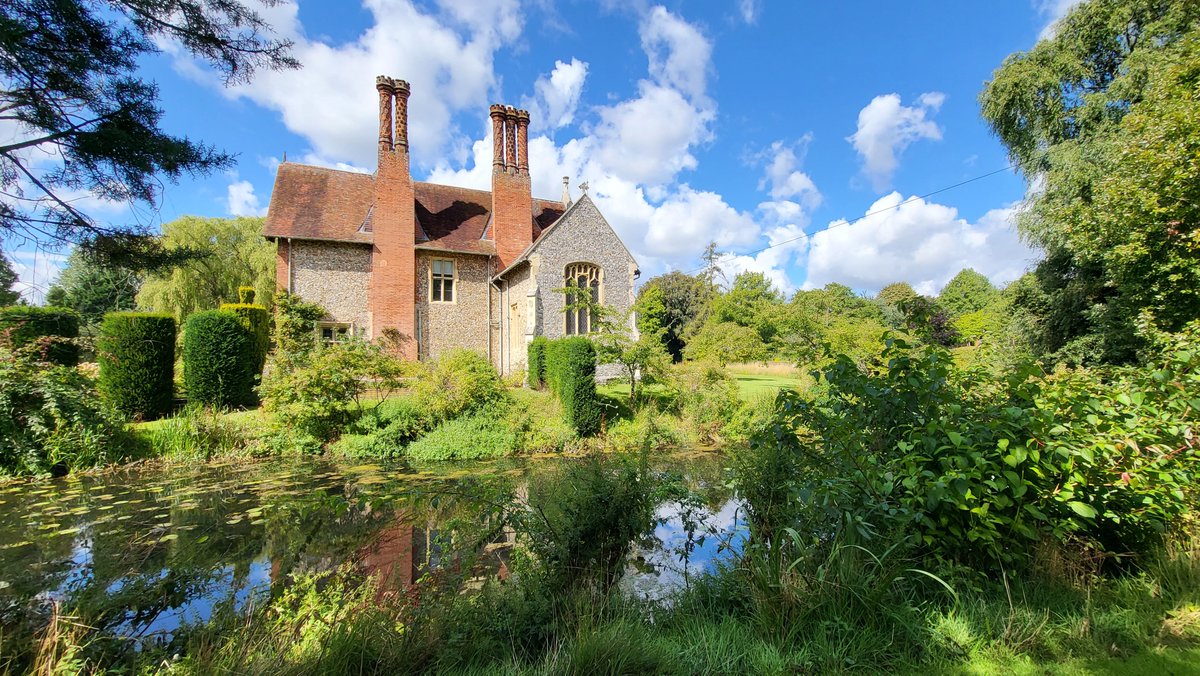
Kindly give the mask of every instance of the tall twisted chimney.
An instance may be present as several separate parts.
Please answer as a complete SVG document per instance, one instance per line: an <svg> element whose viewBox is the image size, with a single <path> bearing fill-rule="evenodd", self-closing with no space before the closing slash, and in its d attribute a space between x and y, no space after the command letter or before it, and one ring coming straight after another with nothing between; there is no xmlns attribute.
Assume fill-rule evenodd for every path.
<svg viewBox="0 0 1200 676"><path fill-rule="evenodd" d="M530 118L528 111L498 104L489 108L493 131L492 218L491 230L501 268L506 268L532 243L533 231L531 185L528 163L528 126Z"/></svg>
<svg viewBox="0 0 1200 676"><path fill-rule="evenodd" d="M415 304L416 300L415 255L415 238L416 230L414 189L409 167L407 105L410 89L408 82L379 75L376 79L376 88L379 94L379 136L378 165L374 182L374 204L371 212L373 241L370 284L368 294L368 307L371 319L370 337L379 338L386 329L395 329L411 339L404 346L407 358L417 357Z"/></svg>

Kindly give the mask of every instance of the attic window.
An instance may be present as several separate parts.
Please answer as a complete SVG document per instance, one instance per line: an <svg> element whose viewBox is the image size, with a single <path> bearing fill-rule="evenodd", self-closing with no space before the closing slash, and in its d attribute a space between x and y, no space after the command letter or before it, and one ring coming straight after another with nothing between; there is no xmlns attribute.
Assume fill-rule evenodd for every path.
<svg viewBox="0 0 1200 676"><path fill-rule="evenodd" d="M600 269L591 263L576 263L567 266L565 273L565 286L570 290L578 289L587 291L576 291L568 294L565 324L565 335L584 335L590 333L596 322L596 317L590 306L600 303ZM586 302L590 298L590 304Z"/></svg>

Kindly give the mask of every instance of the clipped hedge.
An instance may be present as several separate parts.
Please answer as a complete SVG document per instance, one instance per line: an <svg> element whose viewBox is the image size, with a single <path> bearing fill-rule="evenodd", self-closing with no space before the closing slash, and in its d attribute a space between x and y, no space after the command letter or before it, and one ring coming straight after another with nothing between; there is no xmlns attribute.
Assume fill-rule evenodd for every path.
<svg viewBox="0 0 1200 676"><path fill-rule="evenodd" d="M528 386L533 389L541 389L545 386L546 360L546 348L549 341L543 336L536 336L528 346L527 361Z"/></svg>
<svg viewBox="0 0 1200 676"><path fill-rule="evenodd" d="M176 339L176 323L173 315L160 313L112 312L105 315L99 329L97 344L97 358L99 366L98 390L102 396L124 415L137 419L151 419L163 416L170 412L173 404L174 370L174 355Z"/></svg>
<svg viewBox="0 0 1200 676"><path fill-rule="evenodd" d="M270 314L264 306L247 303L222 304L219 309L236 315L243 326L250 333L252 351L254 356L255 374L261 374L270 345ZM253 288L248 296L253 298Z"/></svg>
<svg viewBox="0 0 1200 676"><path fill-rule="evenodd" d="M44 338L50 338L45 349L45 360L62 365L73 366L79 362L79 346L72 341L55 339L74 339L79 337L79 316L74 310L58 307L44 307L12 306L0 308L0 333L8 332L14 348L21 347Z"/></svg>
<svg viewBox="0 0 1200 676"><path fill-rule="evenodd" d="M188 318L185 327L183 346L184 382L190 402L220 407L248 405L254 403L255 357L251 335L237 315L226 311L211 310L195 313Z"/></svg>
<svg viewBox="0 0 1200 676"><path fill-rule="evenodd" d="M596 353L592 342L583 337L569 337L548 342L546 350L546 381L562 403L566 422L581 436L590 436L599 431L602 414L595 381Z"/></svg>

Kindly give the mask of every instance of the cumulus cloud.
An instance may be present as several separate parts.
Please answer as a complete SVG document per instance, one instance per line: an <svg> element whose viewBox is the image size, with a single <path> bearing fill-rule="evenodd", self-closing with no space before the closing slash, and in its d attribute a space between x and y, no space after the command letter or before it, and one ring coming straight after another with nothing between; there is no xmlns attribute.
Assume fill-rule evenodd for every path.
<svg viewBox="0 0 1200 676"><path fill-rule="evenodd" d="M649 73L656 82L679 91L692 100L705 98L708 73L711 67L712 44L695 26L661 6L655 6L646 16L641 23L639 31L642 46L649 59Z"/></svg>
<svg viewBox="0 0 1200 676"><path fill-rule="evenodd" d="M541 75L534 84L535 97L522 99L524 106L530 110L531 116L530 126L534 131L558 129L573 123L588 71L588 64L573 57L569 64L557 59L554 68L550 73Z"/></svg>
<svg viewBox="0 0 1200 676"><path fill-rule="evenodd" d="M799 169L800 160L797 153L802 157L812 136L807 135L794 144L788 144L783 141L776 141L763 153L759 155L765 165L764 174L758 185L759 190L769 189L770 196L776 200L795 200L801 202L808 209L814 208L820 204L822 197L811 178Z"/></svg>
<svg viewBox="0 0 1200 676"><path fill-rule="evenodd" d="M863 160L863 172L871 181L877 191L886 190L898 165L898 156L911 144L921 139L938 140L942 139L942 129L929 117L936 113L944 101L945 95L938 92L921 94L914 106L902 106L900 95L894 93L877 96L859 112L856 133L847 138Z"/></svg>
<svg viewBox="0 0 1200 676"><path fill-rule="evenodd" d="M226 96L247 99L279 113L286 128L304 138L322 164L345 163L355 167L374 166L376 140L367 130L376 128L378 103L373 78L381 74L404 78L413 90L409 103L409 138L415 163L430 166L446 151L470 143L453 122L458 111L484 109L497 82L493 61L496 50L515 41L522 31L522 17L518 0L439 0L434 7L416 6L412 0L363 0L364 7L373 15L373 24L355 39L335 45L308 35L299 21L297 3L293 0L262 9L262 14L281 36L295 40L294 55L305 65L302 69L282 72L268 71L257 73L253 83L219 90ZM219 86L212 74L197 68L185 51L168 47L181 73Z"/></svg>
<svg viewBox="0 0 1200 676"><path fill-rule="evenodd" d="M265 216L268 208L260 205L258 197L255 193L254 185L246 180L240 180L230 183L227 189L227 212L235 216Z"/></svg>
<svg viewBox="0 0 1200 676"><path fill-rule="evenodd" d="M1011 222L1017 209L1013 205L988 212L975 223L962 219L955 208L915 198L904 199L899 192L893 192L872 203L865 217L852 223L842 220L831 223L828 228L813 234L807 259L805 288L821 287L830 282L839 282L860 290L873 292L892 282L907 281L920 293L935 294L961 269L971 267L987 276L996 284L1008 283L1020 276L1034 257L1034 252L1021 242Z"/></svg>

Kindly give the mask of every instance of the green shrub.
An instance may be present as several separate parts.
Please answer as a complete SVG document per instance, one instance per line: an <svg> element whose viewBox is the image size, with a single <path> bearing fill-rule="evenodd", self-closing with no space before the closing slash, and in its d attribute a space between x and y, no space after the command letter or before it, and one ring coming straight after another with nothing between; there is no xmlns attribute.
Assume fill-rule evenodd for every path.
<svg viewBox="0 0 1200 676"><path fill-rule="evenodd" d="M242 426L230 420L231 416L214 409L193 405L184 408L178 415L160 420L152 425L141 426L137 431L148 444L154 457L168 458L174 460L198 460L207 461L217 457L246 453L253 448L253 441Z"/></svg>
<svg viewBox="0 0 1200 676"><path fill-rule="evenodd" d="M281 290L275 295L274 340L278 352L284 354L294 354L301 353L316 347L318 340L316 329L317 323L327 314L325 309L319 305L303 301L300 297Z"/></svg>
<svg viewBox="0 0 1200 676"><path fill-rule="evenodd" d="M170 412L173 403L176 326L174 317L168 314L125 312L106 313L100 326L97 344L97 356L99 364L98 390L119 412L136 419L150 419L159 417Z"/></svg>
<svg viewBox="0 0 1200 676"><path fill-rule="evenodd" d="M12 306L0 308L0 336L7 332L12 347L18 348L37 342L41 345L38 353L42 360L72 367L79 362L79 347L74 341L79 335L79 315L73 310L57 307Z"/></svg>
<svg viewBox="0 0 1200 676"><path fill-rule="evenodd" d="M889 338L877 371L863 371L844 356L823 372L826 393L809 402L785 391L780 416L794 431L782 434L778 422L761 443L789 448L788 493L810 495L810 516L819 523L800 525L798 532L831 532L852 528L868 539L904 532L916 553L939 563L966 564L983 571L1029 565L1031 544L1048 538L1115 555L1148 554L1161 545L1164 534L1178 527L1197 499L1194 477L1200 469L1200 450L1191 437L1200 421L1200 322L1175 338L1160 360L1149 368L1078 369L1047 375L1028 369L996 382L980 371L959 371L946 351L934 347L915 349ZM842 521L845 514L853 515L853 525Z"/></svg>
<svg viewBox="0 0 1200 676"><path fill-rule="evenodd" d="M35 344L15 349L0 344L0 474L40 474L92 467L114 460L113 449L123 449L123 424L118 413L96 394L93 381L73 367L44 363Z"/></svg>
<svg viewBox="0 0 1200 676"><path fill-rule="evenodd" d="M595 382L596 351L591 341L582 337L570 337L549 342L547 353L547 381L561 402L567 422L581 436L591 436L600 430L602 413Z"/></svg>
<svg viewBox="0 0 1200 676"><path fill-rule="evenodd" d="M425 461L493 459L511 455L519 450L520 434L509 422L495 411L482 411L452 419L443 423L408 446L404 454L411 459Z"/></svg>
<svg viewBox="0 0 1200 676"><path fill-rule="evenodd" d="M399 388L401 379L406 371L405 365L387 354L379 346L357 339L325 344L299 356L284 355L274 363L274 367L260 388L265 410L273 415L279 426L321 442L336 439L350 423L361 417L366 408L360 398L369 386L386 392Z"/></svg>
<svg viewBox="0 0 1200 676"><path fill-rule="evenodd" d="M254 286L239 286L237 291L238 293L238 304L249 305L254 303L256 292Z"/></svg>
<svg viewBox="0 0 1200 676"><path fill-rule="evenodd" d="M221 304L220 310L230 312L235 315L250 334L252 351L255 365L255 375L261 374L270 345L270 314L264 306L249 304ZM251 288L251 296L254 290Z"/></svg>
<svg viewBox="0 0 1200 676"><path fill-rule="evenodd" d="M254 401L255 363L251 336L237 316L231 313L218 310L196 312L188 318L185 326L183 348L184 380L189 402L219 407L251 405Z"/></svg>
<svg viewBox="0 0 1200 676"><path fill-rule="evenodd" d="M434 365L426 370L418 380L415 391L415 402L436 421L448 420L462 414L477 410L488 404L503 399L506 394L505 387L494 367L480 354L466 349L455 349L442 354Z"/></svg>
<svg viewBox="0 0 1200 676"><path fill-rule="evenodd" d="M668 375L668 386L674 397L675 408L680 415L686 419L701 439L715 441L722 436L725 428L738 412L741 407L737 383L723 368L714 363L690 362L672 366Z"/></svg>
<svg viewBox="0 0 1200 676"><path fill-rule="evenodd" d="M549 341L543 336L537 336L531 342L528 348L528 359L527 363L529 388L540 389L545 386L546 374L546 346Z"/></svg>

